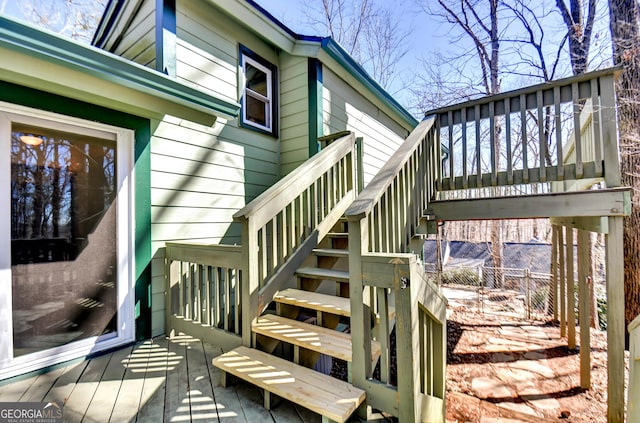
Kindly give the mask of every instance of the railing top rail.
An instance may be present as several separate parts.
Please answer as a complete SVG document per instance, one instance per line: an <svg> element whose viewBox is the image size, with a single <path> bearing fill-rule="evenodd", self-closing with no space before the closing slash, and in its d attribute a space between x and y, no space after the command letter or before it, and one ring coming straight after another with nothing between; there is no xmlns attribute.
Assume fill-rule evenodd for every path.
<svg viewBox="0 0 640 423"><path fill-rule="evenodd" d="M368 185L357 197L345 214L348 218L351 217L361 218L371 211L374 206L390 185L400 170L411 156L420 142L434 125L435 121L435 116L430 116L421 121L394 154L379 171Z"/></svg>
<svg viewBox="0 0 640 423"><path fill-rule="evenodd" d="M449 112L472 107L519 96L523 94L531 94L541 90L547 90L557 86L566 86L575 83L579 83L589 81L593 79L611 75L617 77L622 71L622 67L613 67L606 69L590 72L575 76L560 79L509 91L489 96L484 96L480 98L435 109L425 112L425 116L430 116L435 114L440 115Z"/></svg>
<svg viewBox="0 0 640 423"><path fill-rule="evenodd" d="M234 220L239 220L243 218L248 218L257 213L266 205L274 202L283 204L287 204L307 188L308 184L303 183L307 180L310 184L326 171L326 167L338 161L354 148L355 144L355 137L353 133L349 133L331 144L316 155L307 160L297 168L268 189L240 210L233 215Z"/></svg>

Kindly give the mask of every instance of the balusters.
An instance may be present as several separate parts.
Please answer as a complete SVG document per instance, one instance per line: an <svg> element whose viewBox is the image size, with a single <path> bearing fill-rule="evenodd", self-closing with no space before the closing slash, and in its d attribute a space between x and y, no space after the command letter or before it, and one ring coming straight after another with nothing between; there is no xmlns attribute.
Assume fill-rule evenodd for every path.
<svg viewBox="0 0 640 423"><path fill-rule="evenodd" d="M477 103L474 107L475 130L476 148L476 187L480 188L483 186L482 179L481 154L481 142L480 113L480 107Z"/></svg>
<svg viewBox="0 0 640 423"><path fill-rule="evenodd" d="M602 148L601 128L600 121L600 108L598 88L598 79L592 79L591 82L592 117L592 126L594 155L595 167L595 172L596 176L602 176L603 172L602 159L603 161Z"/></svg>
<svg viewBox="0 0 640 423"><path fill-rule="evenodd" d="M564 159L562 146L563 142L562 136L561 115L561 111L560 86L555 86L553 92L554 97L555 131L556 138L557 160L557 179L560 181L564 180Z"/></svg>
<svg viewBox="0 0 640 423"><path fill-rule="evenodd" d="M507 183L512 186L513 183L512 151L511 136L511 99L507 97L504 101L505 130L506 155L507 165Z"/></svg>
<svg viewBox="0 0 640 423"><path fill-rule="evenodd" d="M582 145L581 134L581 126L580 117L581 105L580 105L578 84L575 81L571 86L572 90L573 112L573 116L574 130L573 128L574 138L575 164L576 168L576 179L581 179L583 176Z"/></svg>
<svg viewBox="0 0 640 423"><path fill-rule="evenodd" d="M525 184L529 182L528 157L528 148L527 125L527 115L526 94L522 93L519 97L521 128L522 157L522 168L523 166L522 175L522 179Z"/></svg>

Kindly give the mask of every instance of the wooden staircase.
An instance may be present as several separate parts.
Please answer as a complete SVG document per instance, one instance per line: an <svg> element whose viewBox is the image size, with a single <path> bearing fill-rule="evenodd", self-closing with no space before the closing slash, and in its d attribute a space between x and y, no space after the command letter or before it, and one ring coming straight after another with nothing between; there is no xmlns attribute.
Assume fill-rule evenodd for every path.
<svg viewBox="0 0 640 423"><path fill-rule="evenodd" d="M274 396L294 402L323 416L323 421L344 422L365 402L365 391L351 385L352 339L348 332L351 309L349 298L343 295L349 292L348 252L344 232L331 232L312 253L303 265L296 270L294 286L283 289L276 294L272 305L252 323L253 348L238 347L214 359L212 364L225 372L263 389L266 409L274 406ZM331 366L316 365L322 356L347 363L347 380L341 380L332 375ZM373 366L380 355L380 342L371 341L371 359ZM346 222L342 221L337 226L343 227Z"/></svg>

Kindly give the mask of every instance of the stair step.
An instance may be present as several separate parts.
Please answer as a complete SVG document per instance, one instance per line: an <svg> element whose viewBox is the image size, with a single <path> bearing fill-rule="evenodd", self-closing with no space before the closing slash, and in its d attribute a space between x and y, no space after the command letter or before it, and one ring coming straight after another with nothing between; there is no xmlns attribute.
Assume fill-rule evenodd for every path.
<svg viewBox="0 0 640 423"><path fill-rule="evenodd" d="M337 422L345 422L364 401L366 392L342 381L258 350L241 346L213 359L213 365L223 371L233 375L280 397L297 404Z"/></svg>
<svg viewBox="0 0 640 423"><path fill-rule="evenodd" d="M349 272L337 270L321 268L309 267L302 267L297 270L296 274L300 277L323 280L332 280L338 282L349 282Z"/></svg>
<svg viewBox="0 0 640 423"><path fill-rule="evenodd" d="M317 256L330 257L348 257L348 250L346 249L337 249L321 248L317 248L313 250L313 254Z"/></svg>
<svg viewBox="0 0 640 423"><path fill-rule="evenodd" d="M347 298L290 288L280 291L274 298L275 301L281 303L337 315L350 317L350 300Z"/></svg>
<svg viewBox="0 0 640 423"><path fill-rule="evenodd" d="M329 232L326 236L326 237L331 238L344 238L342 239L348 238L348 232Z"/></svg>
<svg viewBox="0 0 640 423"><path fill-rule="evenodd" d="M342 332L298 321L275 315L266 314L259 317L252 327L253 332L313 351L346 361L351 363L352 357L352 344L350 335ZM372 353L372 361L376 359L380 354L380 345L377 341L372 341L371 351Z"/></svg>

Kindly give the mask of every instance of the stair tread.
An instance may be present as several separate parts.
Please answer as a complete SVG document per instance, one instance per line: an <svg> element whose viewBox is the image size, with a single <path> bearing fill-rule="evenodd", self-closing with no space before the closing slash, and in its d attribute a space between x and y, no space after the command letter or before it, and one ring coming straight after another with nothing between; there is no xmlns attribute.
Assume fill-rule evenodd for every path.
<svg viewBox="0 0 640 423"><path fill-rule="evenodd" d="M313 250L314 255L318 256L337 257L348 257L348 250L346 249L341 249L321 248L317 248Z"/></svg>
<svg viewBox="0 0 640 423"><path fill-rule="evenodd" d="M349 362L352 360L352 343L350 334L345 333L315 325L310 324L275 315L266 314L259 317L252 327L253 332L295 345ZM377 341L372 341L371 352L373 361L380 355L380 345Z"/></svg>
<svg viewBox="0 0 640 423"><path fill-rule="evenodd" d="M242 346L234 349L213 359L214 366L237 377L335 421L342 422L347 420L364 400L366 395L364 391L350 384L269 354L252 348Z"/></svg>
<svg viewBox="0 0 640 423"><path fill-rule="evenodd" d="M307 291L290 288L280 291L274 298L275 301L281 303L334 314L336 315L350 317L350 300L347 298Z"/></svg>
<svg viewBox="0 0 640 423"><path fill-rule="evenodd" d="M349 275L348 271L311 267L302 267L297 270L296 274L302 277L305 277L315 279L332 280L340 282L349 282Z"/></svg>

